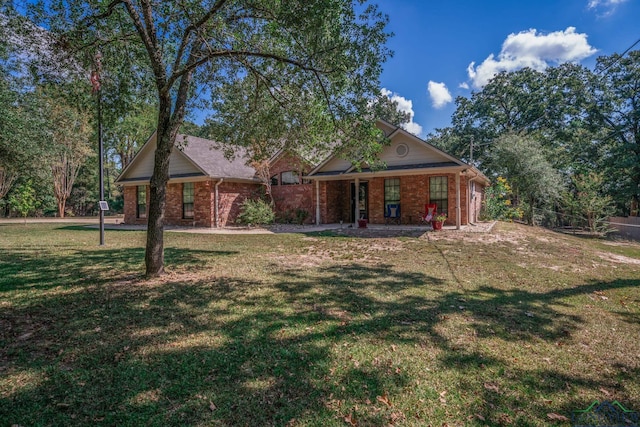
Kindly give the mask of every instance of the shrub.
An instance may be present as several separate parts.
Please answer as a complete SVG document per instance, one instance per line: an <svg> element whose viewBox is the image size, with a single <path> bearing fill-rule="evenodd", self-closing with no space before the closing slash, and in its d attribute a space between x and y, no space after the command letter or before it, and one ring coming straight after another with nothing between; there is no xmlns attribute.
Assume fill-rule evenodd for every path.
<svg viewBox="0 0 640 427"><path fill-rule="evenodd" d="M273 223L275 219L275 214L272 208L268 203L261 199L245 199L241 207L241 211L237 219L237 223L248 225L260 225Z"/></svg>
<svg viewBox="0 0 640 427"><path fill-rule="evenodd" d="M298 224L303 224L308 217L310 213L306 210L299 208L297 208L295 212L296 222Z"/></svg>
<svg viewBox="0 0 640 427"><path fill-rule="evenodd" d="M504 178L498 177L495 183L486 189L483 213L483 217L486 219L494 219L511 221L522 218L523 214L522 209L512 206L510 197L511 195L511 187Z"/></svg>

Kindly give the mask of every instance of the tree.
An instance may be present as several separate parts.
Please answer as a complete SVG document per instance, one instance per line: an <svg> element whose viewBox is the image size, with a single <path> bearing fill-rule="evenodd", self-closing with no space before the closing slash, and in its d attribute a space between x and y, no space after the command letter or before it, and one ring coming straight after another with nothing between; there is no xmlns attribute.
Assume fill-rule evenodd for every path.
<svg viewBox="0 0 640 427"><path fill-rule="evenodd" d="M62 97L49 97L46 102L46 107L49 113L49 119L52 126L51 133L51 143L54 148L50 158L54 192L58 208L58 216L62 218L65 216L65 206L81 167L87 158L95 154L90 143L90 138L92 134L92 130L88 114L71 106L66 104Z"/></svg>
<svg viewBox="0 0 640 427"><path fill-rule="evenodd" d="M576 164L593 167L592 163L598 159L594 152L594 145L589 143L596 138L587 131L587 110L594 102L591 89L593 73L578 64L563 64L557 67L551 67L542 72L526 68L518 71L498 73L480 92L474 92L470 98L458 97L456 101L456 110L452 118L453 127L440 129L430 138L433 143L453 154L481 165L490 153L492 142L501 135L512 133L534 137L547 149L553 166L570 175Z"/></svg>
<svg viewBox="0 0 640 427"><path fill-rule="evenodd" d="M489 219L506 220L510 221L517 218L522 218L523 214L521 210L518 208L513 207L512 198L512 190L506 179L498 176L494 183L485 189L485 199L483 203L484 210L483 215Z"/></svg>
<svg viewBox="0 0 640 427"><path fill-rule="evenodd" d="M143 67L130 71L137 76L143 74L154 82L158 105L154 169L150 182L150 197L145 261L147 275L158 275L164 272L163 227L170 154L196 89L207 87L214 100L224 95L219 90L224 83L244 79L248 74L264 81L271 94L285 105L287 99L280 94L294 94L293 88L302 89L301 94L324 100L323 107L312 105L318 116L330 116L333 120L318 120L324 125L329 123L325 137L328 141L342 140L347 152L368 154L367 146L376 146L374 124L362 120L368 101L380 91L378 81L382 63L389 54L384 45L388 35L384 30L387 20L374 6L354 5L349 0L295 0L284 2L273 0L211 0L151 3L147 0L114 0L106 4L96 0L52 0L48 11L39 17L52 17L45 27L57 34L67 50L77 52L98 46L114 46L133 45L144 50ZM318 135L318 129L308 129L308 135ZM303 108L297 111L303 116L309 113Z"/></svg>
<svg viewBox="0 0 640 427"><path fill-rule="evenodd" d="M595 97L597 101L590 111L590 118L595 129L603 129L606 133L599 143L604 159L606 186L624 211L633 215L640 215L638 207L640 203L640 50L629 52L626 57L617 54L598 58L595 72L600 76L595 82Z"/></svg>
<svg viewBox="0 0 640 427"><path fill-rule="evenodd" d="M498 138L492 146L490 161L492 169L496 171L511 183L513 194L516 200L516 205L523 210L525 218L529 224L536 224L536 211L541 212L543 216L547 213L553 213L554 203L560 199L563 186L561 176L545 158L543 149L538 141L530 137L507 134Z"/></svg>
<svg viewBox="0 0 640 427"><path fill-rule="evenodd" d="M32 185L31 179L18 185L11 194L8 201L11 208L17 211L24 219L26 226L26 218L28 214L36 209L37 205L36 193Z"/></svg>
<svg viewBox="0 0 640 427"><path fill-rule="evenodd" d="M607 223L609 218L613 213L613 198L603 193L603 174L591 173L589 174L572 176L572 188L565 194L564 201L564 205L570 217L570 222L575 226L585 227L593 233L601 232L608 227Z"/></svg>
<svg viewBox="0 0 640 427"><path fill-rule="evenodd" d="M17 175L12 171L4 167L0 166L0 199L4 198L11 188L13 184L17 177Z"/></svg>
<svg viewBox="0 0 640 427"><path fill-rule="evenodd" d="M156 125L157 108L153 105L141 101L138 103L130 103L130 110L119 117L114 116L109 118L104 133L106 152L115 154L121 171L127 167L137 152L151 136Z"/></svg>

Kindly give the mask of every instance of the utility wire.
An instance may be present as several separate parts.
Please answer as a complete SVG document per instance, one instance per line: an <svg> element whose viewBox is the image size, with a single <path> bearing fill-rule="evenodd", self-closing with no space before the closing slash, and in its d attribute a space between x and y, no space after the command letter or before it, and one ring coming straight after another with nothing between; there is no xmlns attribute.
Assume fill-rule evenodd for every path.
<svg viewBox="0 0 640 427"><path fill-rule="evenodd" d="M621 59L635 46L639 43L640 43L640 38L637 40L628 48L615 60L605 68L600 72L603 73L606 71Z"/></svg>

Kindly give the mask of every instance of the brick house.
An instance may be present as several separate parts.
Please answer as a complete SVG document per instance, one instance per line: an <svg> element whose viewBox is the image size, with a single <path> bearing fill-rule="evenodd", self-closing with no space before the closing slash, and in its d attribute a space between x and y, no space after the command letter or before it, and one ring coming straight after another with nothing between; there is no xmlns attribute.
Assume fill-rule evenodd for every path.
<svg viewBox="0 0 640 427"><path fill-rule="evenodd" d="M392 142L382 150L379 158L388 166L382 170L371 170L365 162L358 167L334 154L315 168L298 157L285 152L279 152L268 163L268 168L259 172L247 163L247 159L241 153L231 160L225 158L222 151L214 147L215 143L206 139L180 135L171 155L165 221L169 225L208 227L222 227L234 224L243 201L247 198L257 197L263 190L263 181L258 177L267 171L277 216L282 219L303 220L308 223L350 223L362 218L373 224L386 223L389 205L399 207L399 224L418 224L427 203L435 203L439 212L448 213L447 224L459 226L477 221L485 188L489 181L479 170L444 152L402 129L380 120L377 125ZM149 193L148 186L153 169L153 161L156 143L154 134L117 179L116 183L124 186L124 204L125 222L131 224L145 224Z"/></svg>
<svg viewBox="0 0 640 427"><path fill-rule="evenodd" d="M247 164L247 159L241 152L232 160L225 158L223 151L216 148L214 141L180 134L177 139L178 147L174 147L170 159L165 218L165 225L208 227L222 227L234 224L244 199L257 197L263 190L263 183L254 168ZM278 153L269 163L271 186L278 216L282 217L300 215L300 211L306 212L306 222L313 221L314 204L312 197L313 186L301 177L312 168L304 162L286 153ZM124 186L124 222L128 224L145 224L147 220L147 207L149 203L149 182L153 169L156 138L154 133L116 180L116 184Z"/></svg>
<svg viewBox="0 0 640 427"><path fill-rule="evenodd" d="M313 169L306 178L314 182L314 198L317 202L315 216L317 223L333 223L337 222L352 223L361 217L373 224L385 223L389 205L399 206L399 222L406 224L417 224L425 211L425 204L437 204L437 211L447 213L447 224L460 226L477 221L481 207L485 188L490 182L478 169L444 152L401 128L380 120L376 123L391 142L380 154L380 158L387 166L382 170L373 170L364 162L357 168L348 161L333 155Z"/></svg>

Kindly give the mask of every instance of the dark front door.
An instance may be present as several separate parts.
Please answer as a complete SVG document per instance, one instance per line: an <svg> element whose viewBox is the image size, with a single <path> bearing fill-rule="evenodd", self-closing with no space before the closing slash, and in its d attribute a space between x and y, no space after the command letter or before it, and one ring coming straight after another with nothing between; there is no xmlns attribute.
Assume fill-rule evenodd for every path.
<svg viewBox="0 0 640 427"><path fill-rule="evenodd" d="M368 219L368 182L359 182L359 206L357 210L358 214L358 219ZM355 203L355 183L351 183L350 216L350 221L355 223L356 219L355 214L357 209L354 209Z"/></svg>

